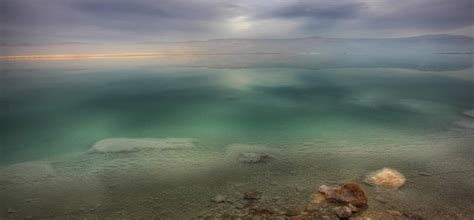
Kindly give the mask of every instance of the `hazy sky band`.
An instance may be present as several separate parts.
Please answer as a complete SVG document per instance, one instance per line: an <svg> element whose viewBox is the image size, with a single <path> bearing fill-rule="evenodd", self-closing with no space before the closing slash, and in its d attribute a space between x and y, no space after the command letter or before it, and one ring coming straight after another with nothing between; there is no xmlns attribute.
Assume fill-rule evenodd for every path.
<svg viewBox="0 0 474 220"><path fill-rule="evenodd" d="M437 33L444 33L474 35L474 9L472 0L368 0L364 1L350 0L238 0L234 1L216 0L99 0L1 0L2 45L35 44L75 44L109 42L132 43L154 41L173 41L200 40L214 38L288 38L312 36L366 38L410 36Z"/></svg>

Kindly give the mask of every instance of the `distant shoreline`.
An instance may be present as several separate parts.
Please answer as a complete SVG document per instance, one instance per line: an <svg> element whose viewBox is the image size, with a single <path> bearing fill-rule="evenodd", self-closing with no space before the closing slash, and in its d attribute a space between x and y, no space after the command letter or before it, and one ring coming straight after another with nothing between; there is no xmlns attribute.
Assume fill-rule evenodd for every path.
<svg viewBox="0 0 474 220"><path fill-rule="evenodd" d="M206 55L210 56L215 55L228 55L251 54L282 54L280 53L108 53L106 54L67 54L33 55L22 55L4 56L0 56L0 60L8 60L12 61L19 60L64 60L87 59L103 59L126 58L141 58L154 57L177 56L183 56Z"/></svg>

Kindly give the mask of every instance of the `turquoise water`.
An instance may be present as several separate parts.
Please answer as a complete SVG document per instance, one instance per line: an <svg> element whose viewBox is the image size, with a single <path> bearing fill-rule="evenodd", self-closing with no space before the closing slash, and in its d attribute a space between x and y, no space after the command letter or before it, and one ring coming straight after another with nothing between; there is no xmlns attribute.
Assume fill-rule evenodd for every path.
<svg viewBox="0 0 474 220"><path fill-rule="evenodd" d="M264 55L249 56L225 56L179 57L152 59L37 61L3 61L0 131L2 138L0 150L0 164L7 169L4 173L9 174L8 167L19 163L31 161L47 161L63 173L97 174L101 186L132 177L139 179L135 185L119 189L121 196L129 199L131 209L137 213L152 209L134 207L143 202L139 189L150 192L150 182L176 192L188 192L192 187L184 183L192 177L196 187L203 186L223 187L238 182L231 173L253 176L258 168L236 168L226 164L233 152L256 149L273 153L288 162L265 168L266 178L288 179L283 175L294 175L289 171L297 168L306 187L328 180L347 179L358 179L364 172L386 166L395 167L410 175L421 170L438 171L468 170L474 166L472 162L473 119L466 112L474 109L474 79L472 58L468 55L442 55L405 59L350 56L340 57ZM86 153L96 142L110 138L193 138L200 144L190 153L168 152L139 154L99 155ZM44 217L46 209L53 216L76 215L76 212L37 207L26 210ZM92 197L113 212L128 206ZM451 192L460 204L465 204L473 198L464 192ZM167 213L179 206L179 201L160 201ZM456 182L460 188L473 192L472 180ZM207 201L216 191L208 189L195 189ZM13 204L19 199L9 194L3 202ZM163 166L160 172L150 169L155 162ZM115 190L93 194L114 196ZM209 171L217 167L227 171L216 174ZM125 173L127 169L133 169L139 177ZM256 179L249 178L248 185L256 184ZM39 189L54 195L44 188L49 184L45 183ZM165 172L170 163L178 166ZM200 166L206 169L187 172ZM80 198L67 200L80 203ZM192 206L192 211L203 209ZM453 162L442 166L443 161ZM434 192L440 188L429 188ZM473 207L463 207L468 211ZM4 185L3 190L11 189ZM164 192L156 189L157 194Z"/></svg>
<svg viewBox="0 0 474 220"><path fill-rule="evenodd" d="M474 108L473 81L452 77L452 73L438 74L410 69L401 69L396 66L382 68L377 66L346 67L350 61L340 59L340 67L329 62L328 67L315 69L311 58L318 62L319 56L299 58L298 69L290 65L279 67L264 67L258 62L235 69L225 56L219 65L195 66L197 61L175 58L170 60L66 61L54 61L40 64L23 62L7 64L8 70L2 75L2 101L3 105L1 118L2 152L0 160L4 163L37 159L63 153L82 152L99 140L111 137L192 137L216 147L223 144L258 141L273 142L300 142L323 138L341 138L359 143L380 135L410 135L441 131L450 127L463 111ZM199 62L218 62L219 57L205 57ZM309 68L304 68L305 61ZM264 59L268 62L274 59Z"/></svg>

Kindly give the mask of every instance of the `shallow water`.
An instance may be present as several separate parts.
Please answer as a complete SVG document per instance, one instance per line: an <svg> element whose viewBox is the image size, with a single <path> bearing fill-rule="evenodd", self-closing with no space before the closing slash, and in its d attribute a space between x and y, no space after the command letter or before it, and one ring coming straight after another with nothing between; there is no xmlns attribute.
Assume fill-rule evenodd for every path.
<svg viewBox="0 0 474 220"><path fill-rule="evenodd" d="M362 181L365 174L383 167L392 167L403 173L410 181L398 191L384 191L364 185L369 197L369 208L364 215L373 219L384 218L386 208L414 212L429 218L474 218L474 176L474 119L470 113L474 107L474 76L471 55L437 55L399 59L395 57L369 57L353 55L337 57L298 55L230 55L226 56L183 56L154 59L50 61L3 61L1 109L0 200L2 218L105 218L190 218L231 208L232 203L214 204L209 200L217 194L225 194L238 202L242 192L255 190L263 192L262 205L273 206L283 209L289 205L303 205L318 187L328 181ZM242 152L262 152L272 155L275 159L265 164L243 164L237 159ZM113 149L107 153L96 153L90 148ZM388 202L377 202L376 197L384 197Z"/></svg>

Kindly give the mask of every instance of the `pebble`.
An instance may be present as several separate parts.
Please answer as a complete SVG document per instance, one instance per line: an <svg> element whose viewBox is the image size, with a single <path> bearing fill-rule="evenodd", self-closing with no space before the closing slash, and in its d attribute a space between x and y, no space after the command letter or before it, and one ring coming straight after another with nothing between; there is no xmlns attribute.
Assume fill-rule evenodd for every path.
<svg viewBox="0 0 474 220"><path fill-rule="evenodd" d="M302 192L306 190L306 187L298 186L295 187L295 188L297 192Z"/></svg>
<svg viewBox="0 0 474 220"><path fill-rule="evenodd" d="M215 203L220 203L225 202L226 198L226 196L219 194L218 194L210 200Z"/></svg>
<svg viewBox="0 0 474 220"><path fill-rule="evenodd" d="M402 213L396 210L386 210L387 213L394 216L402 216Z"/></svg>
<svg viewBox="0 0 474 220"><path fill-rule="evenodd" d="M290 216L295 216L300 215L301 211L299 209L295 208L290 208L286 211L285 215Z"/></svg>
<svg viewBox="0 0 474 220"><path fill-rule="evenodd" d="M422 216L416 213L404 213L402 214L410 220L421 220L424 218L420 217Z"/></svg>
<svg viewBox="0 0 474 220"><path fill-rule="evenodd" d="M367 205L368 199L363 189L356 183L347 183L337 186L331 186L323 185L319 187L319 192L323 193L327 200L331 200L342 203L351 204L358 206L362 206Z"/></svg>
<svg viewBox="0 0 474 220"><path fill-rule="evenodd" d="M432 174L430 173L424 172L420 172L419 175L422 176L432 176Z"/></svg>
<svg viewBox="0 0 474 220"><path fill-rule="evenodd" d="M351 204L348 205L348 206L351 210L353 212L358 212L359 209L355 206Z"/></svg>
<svg viewBox="0 0 474 220"><path fill-rule="evenodd" d="M385 204L389 201L388 200L382 197L378 196L374 198L376 199L375 200L383 204Z"/></svg>
<svg viewBox="0 0 474 220"><path fill-rule="evenodd" d="M333 208L333 210L339 218L344 218L342 219L349 218L352 214L352 210L347 206L343 206L341 207L337 207Z"/></svg>
<svg viewBox="0 0 474 220"><path fill-rule="evenodd" d="M239 159L238 157L239 162L244 163L254 164L257 163L266 163L273 159L274 158L270 155L264 153L246 152L244 153L239 154Z"/></svg>
<svg viewBox="0 0 474 220"><path fill-rule="evenodd" d="M262 195L262 193L258 192L247 192L245 193L244 194L244 199L251 200L257 200L261 199Z"/></svg>

